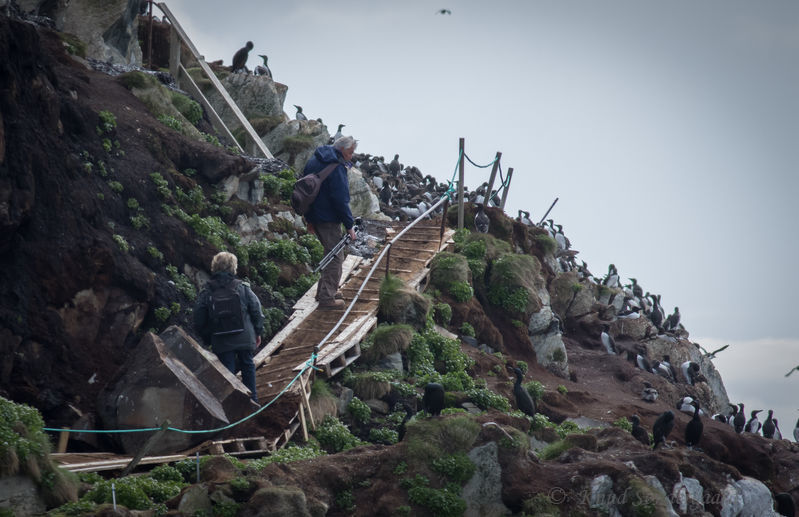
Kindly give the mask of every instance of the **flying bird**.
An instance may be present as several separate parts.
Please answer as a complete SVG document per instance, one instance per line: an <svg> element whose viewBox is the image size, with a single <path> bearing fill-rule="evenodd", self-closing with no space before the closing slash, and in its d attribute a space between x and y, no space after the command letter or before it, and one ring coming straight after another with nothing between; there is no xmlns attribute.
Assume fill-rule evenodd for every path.
<svg viewBox="0 0 799 517"><path fill-rule="evenodd" d="M726 349L731 345L727 344L716 350L704 354L703 358L713 360L711 359L715 359L716 355L720 352L724 351Z"/></svg>
<svg viewBox="0 0 799 517"><path fill-rule="evenodd" d="M448 15L452 15L451 10L447 9L441 9L437 11L436 10L436 14Z"/></svg>
<svg viewBox="0 0 799 517"><path fill-rule="evenodd" d="M799 370L799 366L793 367L790 371L785 374L785 377L787 377L791 375L794 371L798 371Z"/></svg>

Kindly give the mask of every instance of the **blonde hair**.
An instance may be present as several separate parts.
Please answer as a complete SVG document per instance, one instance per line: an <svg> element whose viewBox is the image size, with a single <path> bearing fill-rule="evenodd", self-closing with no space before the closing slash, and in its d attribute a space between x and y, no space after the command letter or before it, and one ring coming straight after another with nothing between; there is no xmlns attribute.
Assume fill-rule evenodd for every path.
<svg viewBox="0 0 799 517"><path fill-rule="evenodd" d="M235 275L237 270L237 257L233 254L229 252L219 252L213 257L211 265L211 272L214 273L222 271Z"/></svg>

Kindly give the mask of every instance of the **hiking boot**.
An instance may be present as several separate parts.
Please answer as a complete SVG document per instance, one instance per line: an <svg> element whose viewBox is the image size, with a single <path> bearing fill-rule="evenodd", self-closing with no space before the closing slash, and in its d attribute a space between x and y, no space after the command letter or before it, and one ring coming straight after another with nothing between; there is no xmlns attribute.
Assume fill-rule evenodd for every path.
<svg viewBox="0 0 799 517"><path fill-rule="evenodd" d="M335 298L331 300L320 300L318 308L321 310L332 310L343 309L345 306L344 300L336 299Z"/></svg>

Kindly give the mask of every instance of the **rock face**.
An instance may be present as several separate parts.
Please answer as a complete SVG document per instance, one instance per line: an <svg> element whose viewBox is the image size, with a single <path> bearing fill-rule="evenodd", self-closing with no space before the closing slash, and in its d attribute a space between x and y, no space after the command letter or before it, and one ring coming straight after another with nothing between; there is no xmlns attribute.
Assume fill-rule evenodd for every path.
<svg viewBox="0 0 799 517"><path fill-rule="evenodd" d="M496 442L490 442L483 446L478 447L469 452L468 456L477 467L475 473L463 488L461 495L468 505L464 516L469 517L496 517L510 514L509 509L502 503L502 471L498 458L498 447Z"/></svg>
<svg viewBox="0 0 799 517"><path fill-rule="evenodd" d="M224 426L248 415L258 407L252 402L245 386L219 362L215 355L203 349L179 327L170 327L159 336L149 332L138 345L138 352L123 369L123 375L101 393L97 409L106 429L129 429L159 427L168 419L171 427L188 430L213 429ZM207 439L215 433L191 434L168 432L151 447L150 454L156 454L186 449ZM132 454L138 451L152 433L120 433L116 439L125 451Z"/></svg>
<svg viewBox="0 0 799 517"><path fill-rule="evenodd" d="M58 30L76 35L87 44L87 57L118 64L141 64L142 58L137 36L139 0L111 0L100 2L89 0L77 0L53 2L44 0L21 0L18 4L23 12L52 18Z"/></svg>

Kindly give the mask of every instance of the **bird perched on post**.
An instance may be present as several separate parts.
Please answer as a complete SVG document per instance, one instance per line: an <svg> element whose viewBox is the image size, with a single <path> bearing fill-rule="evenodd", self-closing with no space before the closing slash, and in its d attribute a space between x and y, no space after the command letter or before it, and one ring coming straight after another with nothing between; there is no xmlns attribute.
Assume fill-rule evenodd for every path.
<svg viewBox="0 0 799 517"><path fill-rule="evenodd" d="M649 447L651 444L648 432L640 425L640 420L637 415L633 415L631 418L632 425L631 434L640 442L646 446Z"/></svg>
<svg viewBox="0 0 799 517"><path fill-rule="evenodd" d="M263 64L255 67L254 71L254 75L261 76L266 76L272 79L272 75L271 71L268 66L268 55L259 55L263 60Z"/></svg>
<svg viewBox="0 0 799 517"><path fill-rule="evenodd" d="M658 417L653 426L653 435L654 441L653 450L655 450L660 443L664 443L665 447L665 439L674 427L674 413L670 410L663 413Z"/></svg>
<svg viewBox="0 0 799 517"><path fill-rule="evenodd" d="M693 417L686 426L685 433L685 441L687 446L692 447L698 444L702 436L703 430L703 424L700 417L700 408L698 402L694 400L692 403L695 409Z"/></svg>
<svg viewBox="0 0 799 517"><path fill-rule="evenodd" d="M253 44L251 41L247 41L246 45L237 51L234 55L232 61L232 73L236 73L238 70L243 69L247 72L246 65L249 51L253 49Z"/></svg>
<svg viewBox="0 0 799 517"><path fill-rule="evenodd" d="M440 414L444 406L444 390L442 385L438 383L429 383L425 385L423 398L422 401L424 410L432 416L436 416Z"/></svg>
<svg viewBox="0 0 799 517"><path fill-rule="evenodd" d="M536 410L535 403L526 388L522 386L523 372L518 368L514 368L514 372L516 376L516 381L514 385L513 391L518 409L527 415L531 417L535 416Z"/></svg>
<svg viewBox="0 0 799 517"><path fill-rule="evenodd" d="M297 120L307 121L308 120L306 116L303 112L303 110L301 106L295 105L294 106L297 110L297 112L295 118Z"/></svg>
<svg viewBox="0 0 799 517"><path fill-rule="evenodd" d="M478 232L483 233L488 233L489 229L489 225L490 221L488 216L485 213L483 204L479 203L476 205L477 211L474 220L475 227Z"/></svg>

